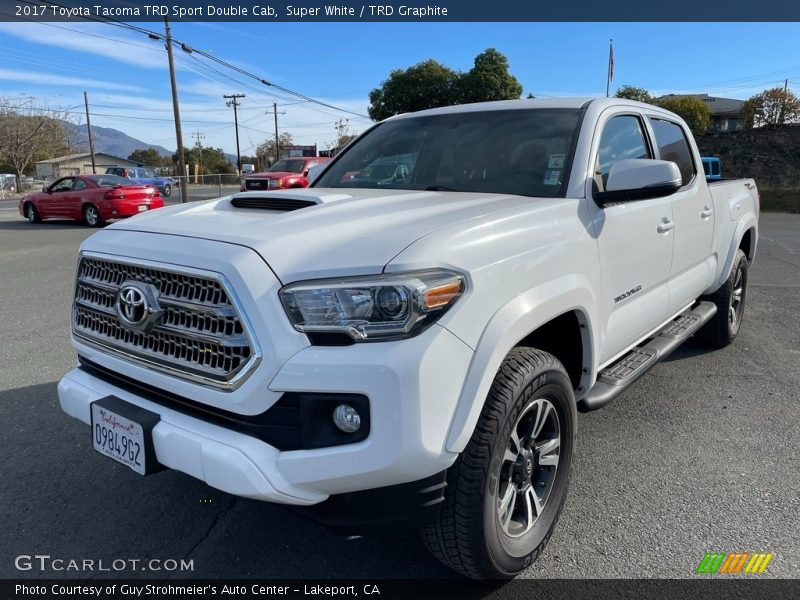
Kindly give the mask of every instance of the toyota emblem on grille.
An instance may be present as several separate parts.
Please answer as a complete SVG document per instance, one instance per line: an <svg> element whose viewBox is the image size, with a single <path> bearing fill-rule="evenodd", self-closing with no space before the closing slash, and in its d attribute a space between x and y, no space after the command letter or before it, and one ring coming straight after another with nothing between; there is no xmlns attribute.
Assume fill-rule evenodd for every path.
<svg viewBox="0 0 800 600"><path fill-rule="evenodd" d="M135 281L126 281L120 287L116 295L115 310L122 326L129 330L144 333L150 332L159 322L163 313L158 301L158 291L154 286Z"/></svg>

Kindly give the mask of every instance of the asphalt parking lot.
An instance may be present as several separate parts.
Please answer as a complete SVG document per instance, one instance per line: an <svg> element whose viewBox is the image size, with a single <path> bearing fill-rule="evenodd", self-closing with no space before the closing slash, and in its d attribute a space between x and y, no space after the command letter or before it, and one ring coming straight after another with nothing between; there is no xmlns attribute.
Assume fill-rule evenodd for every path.
<svg viewBox="0 0 800 600"><path fill-rule="evenodd" d="M523 574L527 577L584 578L691 578L705 552L764 551L775 555L764 576L800 578L800 428L797 420L800 385L800 215L764 214L757 260L751 272L744 327L736 344L716 352L691 341L606 409L579 417L579 438L569 497L558 528L541 558ZM429 556L415 534L345 539L282 508L229 496L175 471L143 478L92 451L87 427L60 412L56 394L57 381L76 361L69 345L69 315L77 247L93 231L69 221L28 225L7 203L0 206L0 424L0 577L93 576L97 573L18 571L13 564L16 555L43 554L69 559L162 558L193 559L194 572L179 574L202 578L409 578L452 577L451 573ZM124 571L119 576L161 577L165 574Z"/></svg>

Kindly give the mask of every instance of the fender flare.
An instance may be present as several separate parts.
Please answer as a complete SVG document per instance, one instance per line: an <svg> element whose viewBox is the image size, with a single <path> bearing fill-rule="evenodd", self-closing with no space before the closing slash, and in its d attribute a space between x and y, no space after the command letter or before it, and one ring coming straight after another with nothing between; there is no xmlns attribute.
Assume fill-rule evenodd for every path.
<svg viewBox="0 0 800 600"><path fill-rule="evenodd" d="M718 289L723 285L730 275L736 253L746 232L753 229L752 246L752 258L756 257L755 256L758 238L758 223L756 215L751 212L745 215L740 219L734 232L723 268L721 270L719 278L715 281L713 287L706 291L706 293L712 293Z"/></svg>
<svg viewBox="0 0 800 600"><path fill-rule="evenodd" d="M569 312L576 312L580 321L583 346L584 365L593 365L582 377L581 385L585 390L594 375L595 338L592 327L597 320L594 308L597 304L588 280L581 274L571 274L540 285L518 296L497 310L487 324L478 342L466 376L451 424L446 443L446 451L459 453L464 450L474 430L492 383L504 359L517 344L529 334L553 319Z"/></svg>

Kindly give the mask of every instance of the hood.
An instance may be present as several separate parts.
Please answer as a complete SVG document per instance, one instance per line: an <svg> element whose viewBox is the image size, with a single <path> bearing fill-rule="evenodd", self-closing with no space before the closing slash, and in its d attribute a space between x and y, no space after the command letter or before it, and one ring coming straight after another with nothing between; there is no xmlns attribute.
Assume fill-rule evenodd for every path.
<svg viewBox="0 0 800 600"><path fill-rule="evenodd" d="M544 201L528 197L493 194L362 189L314 189L294 190L290 193L268 192L269 196L316 203L297 210L283 211L258 208L237 208L231 204L231 196L209 201L177 205L142 214L133 219L119 222L106 228L166 234L214 240L246 246L260 254L284 284L304 279L378 273L403 249L425 235L455 222L483 217L488 214ZM264 197L264 193L248 192L235 197Z"/></svg>
<svg viewBox="0 0 800 600"><path fill-rule="evenodd" d="M280 179L289 176L302 176L302 173L291 172L287 171L277 171L273 172L269 172L261 173L250 175L245 178L249 179Z"/></svg>

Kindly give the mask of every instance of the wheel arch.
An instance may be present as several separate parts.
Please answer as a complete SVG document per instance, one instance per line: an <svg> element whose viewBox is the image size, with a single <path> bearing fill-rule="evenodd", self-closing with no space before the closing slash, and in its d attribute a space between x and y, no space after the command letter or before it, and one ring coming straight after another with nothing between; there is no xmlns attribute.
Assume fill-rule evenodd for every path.
<svg viewBox="0 0 800 600"><path fill-rule="evenodd" d="M732 237L724 263L717 278L712 286L704 292L704 296L719 289L729 277L737 251L741 248L747 257L749 265L753 263L756 253L758 236L757 219L753 213L739 221Z"/></svg>
<svg viewBox="0 0 800 600"><path fill-rule="evenodd" d="M588 388L594 376L595 337L592 325L598 321L594 309L596 303L587 281L580 275L570 275L561 280L539 286L509 302L494 314L481 335L463 385L457 407L452 420L446 444L447 452L461 452L465 448L475 428L490 387L504 359L513 348L521 346L532 347L549 352L564 364L577 395Z"/></svg>

